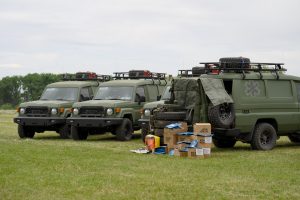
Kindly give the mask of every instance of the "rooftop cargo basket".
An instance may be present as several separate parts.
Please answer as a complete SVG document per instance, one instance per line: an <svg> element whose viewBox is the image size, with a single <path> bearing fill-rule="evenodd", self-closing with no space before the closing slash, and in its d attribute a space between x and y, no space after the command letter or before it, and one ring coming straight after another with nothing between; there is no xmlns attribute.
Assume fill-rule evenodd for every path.
<svg viewBox="0 0 300 200"><path fill-rule="evenodd" d="M165 73L159 73L151 72L147 70L132 70L128 72L115 72L114 75L115 75L114 78L117 79L152 79L152 80L156 79L161 80L165 80Z"/></svg>
<svg viewBox="0 0 300 200"><path fill-rule="evenodd" d="M204 70L205 68L207 74L233 73L231 72L237 73L241 73L244 80L245 76L246 78L246 73L249 72L255 72L259 73L261 80L263 77L262 72L272 72L276 74L276 78L279 79L279 73L277 72L283 72L287 70L281 66L285 64L283 63L258 63L250 62L250 58L238 57L229 57L227 58L221 58L220 57L219 62L202 62L199 64L204 64ZM273 66L272 68L266 67L268 66ZM193 76L200 76L197 74Z"/></svg>
<svg viewBox="0 0 300 200"><path fill-rule="evenodd" d="M96 81L103 82L111 80L111 76L109 75L101 75L97 74L94 72L78 72L75 74L71 74L65 73L67 74L62 74L62 80L67 81Z"/></svg>

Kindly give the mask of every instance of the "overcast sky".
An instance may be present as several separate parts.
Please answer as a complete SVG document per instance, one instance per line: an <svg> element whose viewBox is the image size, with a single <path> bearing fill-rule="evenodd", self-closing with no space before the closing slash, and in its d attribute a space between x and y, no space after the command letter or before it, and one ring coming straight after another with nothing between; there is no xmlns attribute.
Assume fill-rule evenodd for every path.
<svg viewBox="0 0 300 200"><path fill-rule="evenodd" d="M0 77L38 72L60 73L82 71L94 71L100 74L111 74L117 71L126 71L132 69L148 69L158 72L166 72L176 75L178 69L195 67L200 61L217 61L220 57L233 56L246 56L257 62L284 62L289 74L300 75L300 0L294 0L161 0L35 0L0 0Z"/></svg>

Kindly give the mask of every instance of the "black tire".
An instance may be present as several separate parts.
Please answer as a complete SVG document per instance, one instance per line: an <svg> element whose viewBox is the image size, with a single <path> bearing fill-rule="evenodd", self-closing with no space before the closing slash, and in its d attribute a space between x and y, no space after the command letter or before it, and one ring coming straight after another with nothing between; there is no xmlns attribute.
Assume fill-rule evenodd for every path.
<svg viewBox="0 0 300 200"><path fill-rule="evenodd" d="M251 144L252 149L257 150L270 150L274 148L276 144L277 136L275 128L270 124L268 123L260 123L256 125L253 134Z"/></svg>
<svg viewBox="0 0 300 200"><path fill-rule="evenodd" d="M66 124L62 126L59 130L60 137L63 139L68 139L72 138L71 136L71 132L70 127Z"/></svg>
<svg viewBox="0 0 300 200"><path fill-rule="evenodd" d="M215 146L219 148L233 148L236 143L236 140L233 138L213 138L214 147Z"/></svg>
<svg viewBox="0 0 300 200"><path fill-rule="evenodd" d="M157 112L154 114L154 118L157 120L167 120L165 121L171 120L178 121L182 121L186 119L186 112Z"/></svg>
<svg viewBox="0 0 300 200"><path fill-rule="evenodd" d="M235 68L250 68L250 60L249 58L241 57L228 57L224 58L220 58L219 61L221 65L222 68L228 68L226 69Z"/></svg>
<svg viewBox="0 0 300 200"><path fill-rule="evenodd" d="M192 70L192 74L195 76L203 74L206 74L207 73L207 69L206 71L205 67L193 67Z"/></svg>
<svg viewBox="0 0 300 200"><path fill-rule="evenodd" d="M87 131L83 131L81 128L73 126L71 126L71 135L73 140L86 140L88 136L88 132Z"/></svg>
<svg viewBox="0 0 300 200"><path fill-rule="evenodd" d="M143 125L141 128L141 138L143 142L145 142L145 138L149 133L149 125L147 124L148 125Z"/></svg>
<svg viewBox="0 0 300 200"><path fill-rule="evenodd" d="M131 140L131 139L133 135L133 130L132 121L130 119L126 118L124 118L122 123L118 128L117 126L116 132L116 136L118 140L123 141L127 141Z"/></svg>
<svg viewBox="0 0 300 200"><path fill-rule="evenodd" d="M18 134L20 138L33 138L35 134L35 131L31 129L28 127L22 125L18 125Z"/></svg>
<svg viewBox="0 0 300 200"><path fill-rule="evenodd" d="M221 104L216 106L209 106L208 113L208 117L210 122L214 128L230 128L233 126L235 119L235 114L234 105L231 103L227 104L226 102L225 104Z"/></svg>
<svg viewBox="0 0 300 200"><path fill-rule="evenodd" d="M300 134L295 134L297 133L288 135L289 138L291 142L296 143L300 143Z"/></svg>

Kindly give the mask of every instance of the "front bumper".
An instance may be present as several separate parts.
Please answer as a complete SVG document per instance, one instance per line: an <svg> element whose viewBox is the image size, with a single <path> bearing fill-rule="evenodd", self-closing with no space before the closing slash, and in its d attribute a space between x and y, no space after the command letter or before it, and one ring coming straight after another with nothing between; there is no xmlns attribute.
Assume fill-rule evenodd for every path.
<svg viewBox="0 0 300 200"><path fill-rule="evenodd" d="M14 122L20 125L29 126L36 126L47 127L57 125L62 125L66 123L66 119L65 118L55 117L16 117L15 119L14 117Z"/></svg>
<svg viewBox="0 0 300 200"><path fill-rule="evenodd" d="M78 127L97 127L99 128L104 127L108 127L112 126L121 125L123 121L123 118L102 118L82 117L71 117L67 119L67 124Z"/></svg>
<svg viewBox="0 0 300 200"><path fill-rule="evenodd" d="M139 119L138 122L140 126L142 126L149 125L150 121L150 119Z"/></svg>

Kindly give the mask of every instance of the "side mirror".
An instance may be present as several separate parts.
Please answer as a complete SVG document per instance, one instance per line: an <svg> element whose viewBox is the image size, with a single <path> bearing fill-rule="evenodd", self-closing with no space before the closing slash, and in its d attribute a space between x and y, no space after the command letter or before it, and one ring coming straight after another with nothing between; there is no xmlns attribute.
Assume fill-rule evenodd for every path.
<svg viewBox="0 0 300 200"><path fill-rule="evenodd" d="M158 95L157 97L157 101L159 101L161 99L161 95Z"/></svg>
<svg viewBox="0 0 300 200"><path fill-rule="evenodd" d="M145 102L145 97L143 96L138 95L140 94L136 94L136 96L135 101L138 102L139 106L141 103L141 102Z"/></svg>
<svg viewBox="0 0 300 200"><path fill-rule="evenodd" d="M141 96L140 98L140 102L145 102L146 100L144 96Z"/></svg>
<svg viewBox="0 0 300 200"><path fill-rule="evenodd" d="M80 95L80 102L90 100L90 97L85 97L82 95Z"/></svg>

